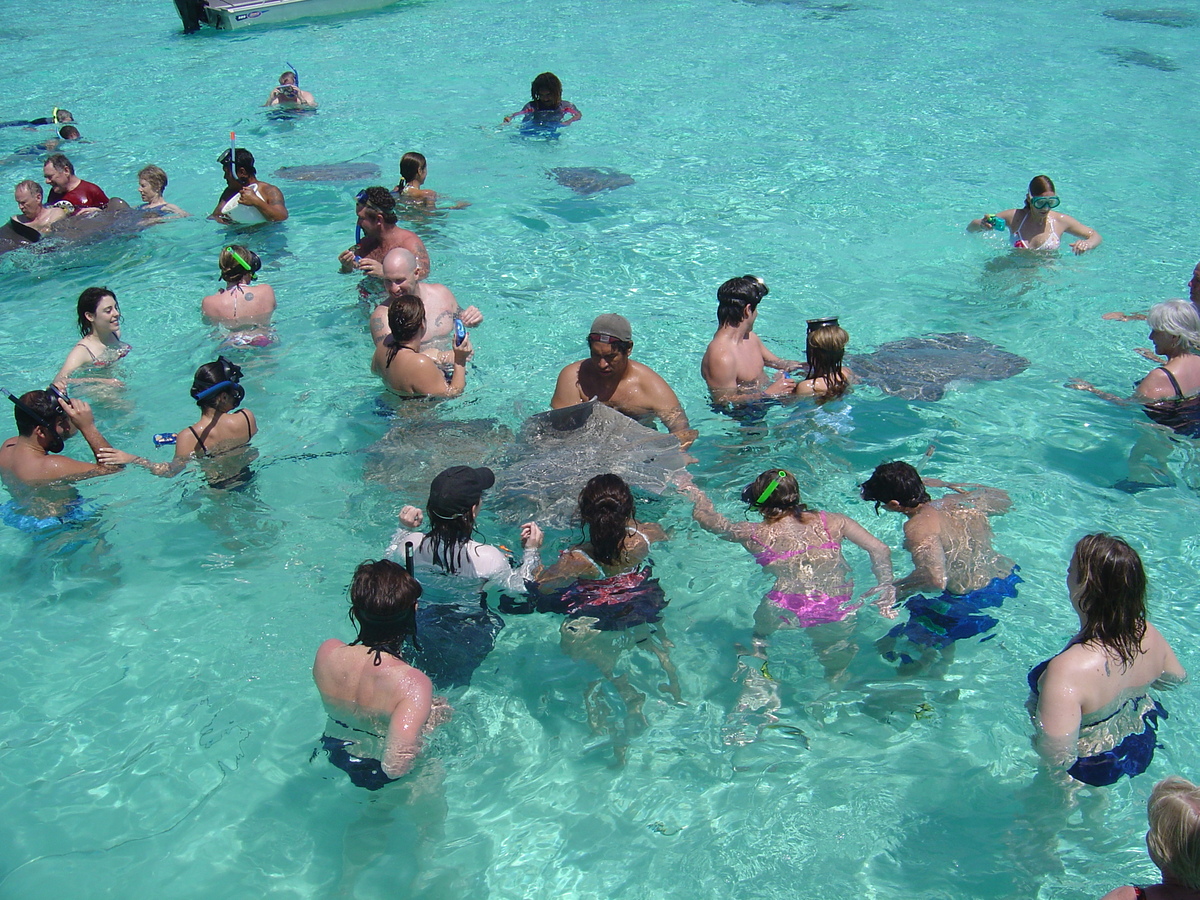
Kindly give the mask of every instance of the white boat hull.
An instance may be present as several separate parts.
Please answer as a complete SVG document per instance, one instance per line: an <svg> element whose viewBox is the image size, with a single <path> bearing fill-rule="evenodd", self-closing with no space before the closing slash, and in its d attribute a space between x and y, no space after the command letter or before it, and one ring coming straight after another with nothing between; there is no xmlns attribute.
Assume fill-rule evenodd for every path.
<svg viewBox="0 0 1200 900"><path fill-rule="evenodd" d="M306 18L353 13L375 10L395 2L397 0L174 0L186 31L196 31L199 24L207 24L222 30L238 30L249 27L278 24Z"/></svg>

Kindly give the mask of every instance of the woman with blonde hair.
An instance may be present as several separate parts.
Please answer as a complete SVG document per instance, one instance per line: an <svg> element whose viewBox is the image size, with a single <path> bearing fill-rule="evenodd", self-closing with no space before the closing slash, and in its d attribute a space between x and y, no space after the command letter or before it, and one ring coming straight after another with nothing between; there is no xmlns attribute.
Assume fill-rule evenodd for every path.
<svg viewBox="0 0 1200 900"><path fill-rule="evenodd" d="M842 364L849 335L838 323L838 318L809 320L806 344L807 377L795 384L794 395L801 397L814 397L819 404L842 396L856 380L854 374Z"/></svg>
<svg viewBox="0 0 1200 900"><path fill-rule="evenodd" d="M1100 900L1198 900L1200 896L1200 788L1180 776L1169 776L1154 787L1147 804L1149 827L1146 837L1146 843L1150 858L1161 872L1161 883L1156 885L1127 885L1109 892Z"/></svg>

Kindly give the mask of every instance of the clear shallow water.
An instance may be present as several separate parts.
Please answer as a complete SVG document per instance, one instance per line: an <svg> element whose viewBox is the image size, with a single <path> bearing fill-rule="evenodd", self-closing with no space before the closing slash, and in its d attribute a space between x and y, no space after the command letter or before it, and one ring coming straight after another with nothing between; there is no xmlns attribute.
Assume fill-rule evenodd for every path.
<svg viewBox="0 0 1200 900"><path fill-rule="evenodd" d="M1090 897L1150 872L1142 847L1145 796L1158 776L1198 774L1194 692L1175 692L1151 773L1066 804L1038 778L1023 705L1026 668L1060 648L1074 625L1061 582L1075 537L1102 526L1141 545L1152 576L1152 615L1195 670L1196 468L1183 447L1171 457L1180 488L1129 496L1112 491L1140 425L1135 414L1061 388L1077 374L1117 392L1144 372L1145 328L1098 318L1181 294L1196 256L1195 31L1117 22L1082 4L990 10L956 5L741 3L616 4L431 2L257 34L183 37L166 1L128 3L119 22L101 4L56 2L6 19L0 37L12 61L0 118L37 117L66 104L93 143L70 149L81 175L132 201L137 169L154 161L171 175L167 198L201 216L93 247L0 258L0 383L17 391L49 380L71 343L74 299L90 283L116 290L135 352L122 366L125 394L95 401L103 433L116 445L148 452L150 434L190 422L189 375L216 350L196 311L228 234L203 220L221 187L215 162L232 128L269 176L279 166L367 159L393 180L400 153L417 148L430 157L430 186L474 205L418 226L433 256L434 276L486 313L468 397L438 413L463 423L452 448L415 424L398 451L364 452L388 432L368 370L365 322L333 256L351 241L353 185L283 184L293 217L275 233L250 237L280 298L278 347L241 358L264 457L252 490L213 495L193 471L169 483L135 471L84 486L102 511L85 531L36 537L0 530L4 693L2 894L30 898L83 888L90 895L784 897L803 887L831 896ZM320 639L348 635L344 591L355 563L383 552L399 505L454 452L474 459L547 403L558 368L579 355L582 331L601 308L633 319L639 356L672 382L702 434L695 473L725 511L750 476L779 463L805 474L805 498L853 515L898 548L901 524L856 502L854 488L879 460L934 451L927 474L1003 486L1016 504L996 525L998 548L1021 563L1025 582L989 643L963 646L947 680L896 681L870 647L888 626L870 611L860 616L850 685L829 689L804 634L779 633L769 669L781 685L781 725L745 748L722 742L740 688L735 650L768 583L750 557L696 530L678 498L646 505L675 535L654 559L671 602L665 623L687 706L667 702L653 656L629 655L631 681L648 694L645 731L629 735L613 694L608 732L590 726L583 696L599 672L561 652L554 618L512 616L470 689L452 694L457 717L431 743L413 790L367 796L311 751L324 717L307 672ZM771 284L758 329L780 353L800 355L805 317L839 311L858 350L926 330L967 330L1032 360L1020 377L953 390L938 404L910 404L863 389L850 399L855 430L840 436L801 409L773 411L768 434L752 439L707 410L697 362L712 329L715 286L746 271ZM1068 212L1104 234L1098 253L1013 268L998 241L961 233L968 218L1017 204L1031 174L1053 176ZM525 142L493 128L543 69L556 71L586 118L556 143ZM323 107L305 119L274 123L256 108L289 60ZM636 185L579 199L544 176L551 166L605 166L632 173ZM1178 71L1115 64L1113 47L1169 57ZM4 153L41 137L0 131ZM489 519L486 534L511 544L514 530ZM71 65L46 67L70 39ZM38 171L5 166L10 185Z"/></svg>

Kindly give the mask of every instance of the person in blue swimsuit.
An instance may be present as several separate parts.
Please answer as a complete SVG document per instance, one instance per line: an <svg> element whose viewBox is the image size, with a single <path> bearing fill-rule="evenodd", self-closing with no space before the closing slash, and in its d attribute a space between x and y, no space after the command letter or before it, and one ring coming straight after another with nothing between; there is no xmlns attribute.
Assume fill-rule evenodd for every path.
<svg viewBox="0 0 1200 900"><path fill-rule="evenodd" d="M503 124L509 124L517 115L522 117L520 128L521 134L539 136L554 136L559 128L567 126L581 119L582 115L574 105L562 99L562 83L553 73L545 72L535 77L531 85L531 100L519 111L504 118Z"/></svg>
<svg viewBox="0 0 1200 900"><path fill-rule="evenodd" d="M1200 900L1200 788L1180 776L1170 776L1155 785L1147 803L1149 828L1145 839L1150 858L1161 873L1161 883L1154 885L1128 885L1110 891L1100 900Z"/></svg>
<svg viewBox="0 0 1200 900"><path fill-rule="evenodd" d="M1183 681L1187 675L1167 641L1146 618L1146 575L1138 553L1123 539L1098 532L1084 537L1076 544L1067 574L1067 589L1081 628L1060 653L1036 666L1029 672L1030 709L1037 731L1034 742L1038 752L1056 773L1064 772L1077 781L1096 786L1110 785L1123 776L1144 773L1154 756L1158 719L1168 717L1164 708L1148 694L1151 687L1166 687Z"/></svg>
<svg viewBox="0 0 1200 900"><path fill-rule="evenodd" d="M417 602L422 592L420 583L399 564L385 559L364 562L357 567L350 589L350 619L358 628L357 638L349 644L329 638L318 649L312 674L329 716L321 744L332 762L350 776L353 785L374 791L408 773L418 755L423 737L449 717L450 710L443 699L434 697L430 678L404 661L405 644L417 646Z"/></svg>
<svg viewBox="0 0 1200 900"><path fill-rule="evenodd" d="M1005 598L1016 597L1019 567L993 549L989 516L1003 514L1011 507L1011 500L1005 491L976 484L952 484L936 479L923 479L914 466L898 460L877 466L871 477L859 487L862 499L906 516L903 535L915 569L894 583L899 597L906 598L909 620L893 628L876 645L885 659L900 663L902 674L936 665L944 669L953 659L955 641L988 633L998 622L982 610L1000 606ZM926 487L948 488L952 492L933 500Z"/></svg>

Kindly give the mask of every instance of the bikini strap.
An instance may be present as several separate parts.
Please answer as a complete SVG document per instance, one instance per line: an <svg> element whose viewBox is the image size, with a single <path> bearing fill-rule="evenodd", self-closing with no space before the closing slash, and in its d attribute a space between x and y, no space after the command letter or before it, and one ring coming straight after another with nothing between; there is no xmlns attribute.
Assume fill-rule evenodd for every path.
<svg viewBox="0 0 1200 900"><path fill-rule="evenodd" d="M194 436L201 451L201 455L207 455L207 451L203 441L199 434L195 430L193 426L189 426L188 429Z"/></svg>
<svg viewBox="0 0 1200 900"><path fill-rule="evenodd" d="M579 548L573 548L570 552L577 554L582 557L603 576L604 575L604 571L586 552Z"/></svg>
<svg viewBox="0 0 1200 900"><path fill-rule="evenodd" d="M99 358L96 355L85 342L86 341L80 340L76 346L82 346L88 353L91 357L94 362L99 362Z"/></svg>
<svg viewBox="0 0 1200 900"><path fill-rule="evenodd" d="M239 409L238 412L242 414L245 420L247 431L247 443L252 439L252 435L250 419L248 413L243 409Z"/></svg>
<svg viewBox="0 0 1200 900"><path fill-rule="evenodd" d="M1161 366L1157 368L1165 373L1175 391L1177 398L1182 398L1184 395L1176 379L1169 369L1165 366Z"/></svg>

